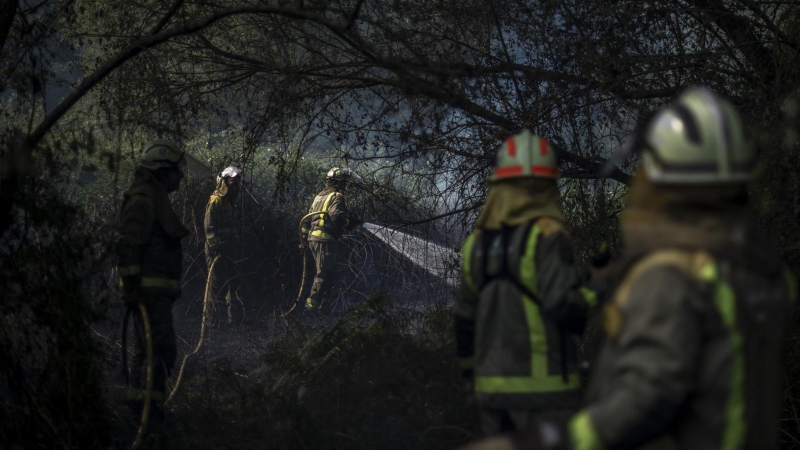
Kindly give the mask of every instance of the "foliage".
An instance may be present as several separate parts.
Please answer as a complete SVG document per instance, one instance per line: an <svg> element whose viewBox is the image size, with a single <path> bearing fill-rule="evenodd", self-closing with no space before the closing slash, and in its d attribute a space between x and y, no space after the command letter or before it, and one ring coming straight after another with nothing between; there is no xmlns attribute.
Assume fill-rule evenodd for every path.
<svg viewBox="0 0 800 450"><path fill-rule="evenodd" d="M377 297L345 316L330 329L324 327L305 329L298 324L291 325L286 336L271 343L265 350L262 368L248 374L239 373L222 359L212 363L209 377L198 376L190 381L192 396L181 403L176 414L188 432L186 441L175 448L209 449L226 447L244 449L292 449L296 448L335 449L413 448L432 449L451 448L472 438L474 415L461 388L460 371L452 355L451 309L441 306L423 315L394 310L386 297ZM203 392L214 392L210 398Z"/></svg>
<svg viewBox="0 0 800 450"><path fill-rule="evenodd" d="M93 234L69 227L81 218L81 210L64 202L61 192L44 177L3 180L2 190L11 190L14 194L0 239L0 285L3 291L0 307L0 446L7 448L95 448L109 444L109 430L105 404L100 390L101 366L100 353L87 324L97 320L108 301L107 291L95 283L103 277L99 263L105 259L105 250ZM58 178L45 167L37 166L50 176L50 180ZM88 292L100 292L99 297L89 298Z"/></svg>
<svg viewBox="0 0 800 450"><path fill-rule="evenodd" d="M0 5L0 288L4 296L0 311L0 439L11 444L84 448L107 442L96 367L107 362L99 357L87 326L107 311L111 271L106 251L122 194L141 144L155 137L174 138L217 169L234 162L250 173L253 197L241 195L241 254L258 263L246 273L260 290L252 296L282 303L294 295L300 261L296 249L296 222L329 165L351 165L367 179L352 204L364 218L379 219L457 248L480 208L494 148L508 135L527 126L551 140L561 155L563 202L580 261L586 262L599 241L620 244L616 218L636 157L608 166L608 178L598 172L651 112L689 85L707 85L732 98L750 125L761 156L761 173L751 188L758 223L777 244L791 270L800 274L799 180L797 176L800 122L800 8L795 2L738 0L549 1L485 0L381 1L151 0L9 0ZM297 429L317 439L313 444L345 446L355 418L387 432L424 432L415 417L464 426L463 409L444 410L446 401L459 402L451 389L431 393L446 420L402 403L391 389L424 389L411 367L447 361L444 349L419 342L443 336L390 323L409 319L394 310L350 317L333 330L307 334L298 329L282 343L292 351L269 361L300 379L331 388L325 391L289 379L276 391L254 383L245 391L268 403L228 401L232 417L255 430L262 411L281 445L298 445ZM192 178L173 200L192 235L186 244L185 291L198 293L204 276L202 212L213 183ZM349 377L342 360L361 368L358 386L370 394L345 415L333 405L337 377ZM800 443L795 399L799 398L797 352L791 353L784 444ZM388 364L398 385L376 383L383 340L406 351ZM451 445L464 436L454 432L438 440L439 429L424 434L417 446ZM366 413L382 406L369 403L385 393L394 423ZM340 414L324 417L310 413L309 402ZM357 442L385 446L387 442L365 432ZM362 362L352 348L370 353L375 359ZM310 354L332 355L317 367ZM241 375L218 379L235 386ZM402 407L412 408L414 417L401 416ZM322 425L344 434L330 436Z"/></svg>

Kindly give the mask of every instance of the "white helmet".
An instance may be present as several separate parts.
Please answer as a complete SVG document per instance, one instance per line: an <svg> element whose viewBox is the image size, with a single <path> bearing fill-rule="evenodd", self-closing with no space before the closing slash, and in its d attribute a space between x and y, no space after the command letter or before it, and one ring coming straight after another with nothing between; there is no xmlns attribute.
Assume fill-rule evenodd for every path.
<svg viewBox="0 0 800 450"><path fill-rule="evenodd" d="M355 179L357 181L362 181L361 177L357 174L351 169L347 167L340 168L334 167L329 170L326 177L328 179L348 181L351 179Z"/></svg>
<svg viewBox="0 0 800 450"><path fill-rule="evenodd" d="M721 183L738 184L747 182L752 175L756 161L756 155L751 142L746 136L743 123L735 107L729 102L715 93L705 88L695 88L682 93L676 101L658 111L650 121L644 131L643 153L641 166L645 174L653 183L674 184L714 184Z"/></svg>
<svg viewBox="0 0 800 450"><path fill-rule="evenodd" d="M230 178L238 177L243 173L242 169L235 166L229 166L223 170L217 177L217 182L223 179Z"/></svg>

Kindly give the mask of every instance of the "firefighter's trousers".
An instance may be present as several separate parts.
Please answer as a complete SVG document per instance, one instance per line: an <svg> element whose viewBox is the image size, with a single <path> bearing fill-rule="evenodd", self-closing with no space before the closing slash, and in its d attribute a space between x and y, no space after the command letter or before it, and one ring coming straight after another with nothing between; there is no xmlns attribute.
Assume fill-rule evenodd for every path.
<svg viewBox="0 0 800 450"><path fill-rule="evenodd" d="M227 310L227 319L229 324L234 321L234 315L235 303L238 303L238 309L243 307L239 294L241 286L240 275L234 262L229 255L224 252L210 253L207 248L206 253L208 267L211 271L211 266L214 259L214 255L219 255L219 259L210 273L209 280L210 285L209 288L214 304L215 309L225 303Z"/></svg>
<svg viewBox="0 0 800 450"><path fill-rule="evenodd" d="M309 297L306 303L306 309L315 310L319 310L321 307L332 287L338 280L338 276L336 268L336 258L338 246L337 241L309 241L309 248L315 261L316 268L316 272Z"/></svg>

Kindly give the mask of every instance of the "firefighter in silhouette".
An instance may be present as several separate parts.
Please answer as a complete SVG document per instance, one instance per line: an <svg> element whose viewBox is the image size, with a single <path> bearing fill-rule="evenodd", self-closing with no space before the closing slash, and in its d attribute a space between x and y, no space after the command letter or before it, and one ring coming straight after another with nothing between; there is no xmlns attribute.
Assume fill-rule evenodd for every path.
<svg viewBox="0 0 800 450"><path fill-rule="evenodd" d="M566 418L580 406L581 396L575 337L583 331L589 310L597 303L596 294L583 286L576 271L571 241L564 225L564 217L559 207L557 154L544 139L526 130L507 139L497 152L494 169L488 180L488 194L474 230L464 243L462 281L456 293L455 325L457 352L464 374L473 389L484 433L490 435L507 431L524 430L542 413L563 414Z"/></svg>
<svg viewBox="0 0 800 450"><path fill-rule="evenodd" d="M362 222L347 211L344 195L348 182L361 179L351 169L346 168L333 168L327 173L325 189L316 196L308 213L320 213L307 216L302 223L303 240L306 241L315 261L316 272L311 289L310 294L305 303L305 311L320 311L326 296L338 279L335 263L339 238L346 232L353 229Z"/></svg>
<svg viewBox="0 0 800 450"><path fill-rule="evenodd" d="M128 401L135 413L141 413L145 396L146 370L146 337L144 321L139 309L140 304L145 306L150 325L153 353L153 373L151 423L163 422L164 416L163 403L166 399L165 383L176 360L176 344L172 312L173 303L181 295L182 249L181 239L189 233L173 210L168 194L178 190L184 175L181 168L187 165L187 160L200 164L173 142L164 140L157 140L146 144L137 164L132 183L125 193L120 215L120 235L116 245L122 297L134 315L135 328L134 351L131 367Z"/></svg>
<svg viewBox="0 0 800 450"><path fill-rule="evenodd" d="M241 285L240 278L235 262L237 209L235 207L235 201L241 189L242 170L234 166L229 166L220 173L217 179L217 186L208 201L205 212L204 224L206 239L205 251L209 270L209 288L216 305L227 304L227 324L233 323L234 319L233 311L235 302L242 306L238 294Z"/></svg>
<svg viewBox="0 0 800 450"><path fill-rule="evenodd" d="M607 338L588 392L587 405L560 431L556 423L543 423L524 438L487 441L476 445L472 449L542 448L591 449L776 449L783 396L787 341L796 287L793 278L782 268L777 254L760 236L747 214L747 186L757 160L737 111L728 101L705 89L692 89L680 95L676 102L658 111L639 135L637 149L641 154L641 164L630 188L628 209L621 216L625 249L620 280L604 310L604 327Z"/></svg>

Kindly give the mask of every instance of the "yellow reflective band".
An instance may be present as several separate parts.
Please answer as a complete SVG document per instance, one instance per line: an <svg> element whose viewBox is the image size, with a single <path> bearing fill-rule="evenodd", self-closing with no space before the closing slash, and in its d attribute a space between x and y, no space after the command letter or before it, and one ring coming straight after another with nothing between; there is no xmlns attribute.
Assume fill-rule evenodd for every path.
<svg viewBox="0 0 800 450"><path fill-rule="evenodd" d="M506 393L521 392L553 392L577 389L581 386L578 374L568 374L566 383L562 375L549 375L547 334L542 315L536 302L531 298L523 294L521 296L528 326L531 351L531 377L491 377L484 382L487 389L500 389L492 392ZM536 249L539 236L543 233L539 225L534 225L530 232L526 243L525 252L520 261L520 280L532 294L538 294L538 288L536 280Z"/></svg>
<svg viewBox="0 0 800 450"><path fill-rule="evenodd" d="M475 363L474 357L470 357L468 358L460 358L458 359L459 365L462 370L466 370L471 369L474 367L474 361Z"/></svg>
<svg viewBox="0 0 800 450"><path fill-rule="evenodd" d="M306 228L302 227L304 228L301 228L301 233L304 234L308 234L310 230Z"/></svg>
<svg viewBox="0 0 800 450"><path fill-rule="evenodd" d="M326 213L328 210L329 205L333 198L337 193L338 192L334 192L329 194L328 194L324 202L319 216L320 220L319 222L319 226L323 226L325 222L324 219L324 214L321 213Z"/></svg>
<svg viewBox="0 0 800 450"><path fill-rule="evenodd" d="M120 276L130 276L138 274L142 271L140 265L132 265L128 266L118 267L118 269Z"/></svg>
<svg viewBox="0 0 800 450"><path fill-rule="evenodd" d="M161 288L179 290L180 288L180 283L178 280L163 278L143 277L141 281L141 286L146 287Z"/></svg>
<svg viewBox="0 0 800 450"><path fill-rule="evenodd" d="M472 249L477 235L473 232L466 240L462 248L463 270L463 275L469 289L476 295L480 294L477 290L471 272L471 267Z"/></svg>
<svg viewBox="0 0 800 450"><path fill-rule="evenodd" d="M579 375L573 373L568 376L566 384L561 375L538 377L504 377L500 376L492 377L475 377L475 391L480 393L495 394L520 394L533 393L556 392L579 389L580 385L580 379ZM542 356L546 359L546 354Z"/></svg>
<svg viewBox="0 0 800 450"><path fill-rule="evenodd" d="M536 283L536 276L535 257L536 247L541 230L538 225L535 225L531 230L526 243L525 252L520 262L520 279L532 293L538 294L538 287Z"/></svg>
<svg viewBox="0 0 800 450"><path fill-rule="evenodd" d="M336 239L333 236L319 229L310 232L310 235L313 236L328 240L331 240Z"/></svg>
<svg viewBox="0 0 800 450"><path fill-rule="evenodd" d="M578 289L582 295L589 306L593 308L597 306L598 302L597 296L595 292L590 289L586 287L582 287Z"/></svg>
<svg viewBox="0 0 800 450"><path fill-rule="evenodd" d="M305 305L305 309L313 309L314 306L313 305L312 299L310 297L306 299Z"/></svg>
<svg viewBox="0 0 800 450"><path fill-rule="evenodd" d="M699 275L701 279L715 283L716 287L714 300L717 309L728 329L733 353L732 370L732 376L730 388L730 394L726 407L726 424L721 449L738 449L742 447L746 431L744 387L745 373L745 365L742 335L737 325L736 299L732 287L727 283L719 279L719 274L716 264L710 262L701 269Z"/></svg>
<svg viewBox="0 0 800 450"><path fill-rule="evenodd" d="M557 379L563 388L564 382L560 376L552 377L548 375L548 361L547 357L548 351L546 331L539 307L532 298L522 294L521 297L529 330L529 339L531 351L531 360L532 370L531 377L540 380L551 378ZM538 294L538 287L536 281L536 265L535 261L538 238L541 233L540 227L534 225L528 237L524 254L520 262L520 278L531 293Z"/></svg>
<svg viewBox="0 0 800 450"><path fill-rule="evenodd" d="M571 444L570 448L573 450L601 450L605 447L597 433L589 415L587 411L581 411L571 418L568 426Z"/></svg>

